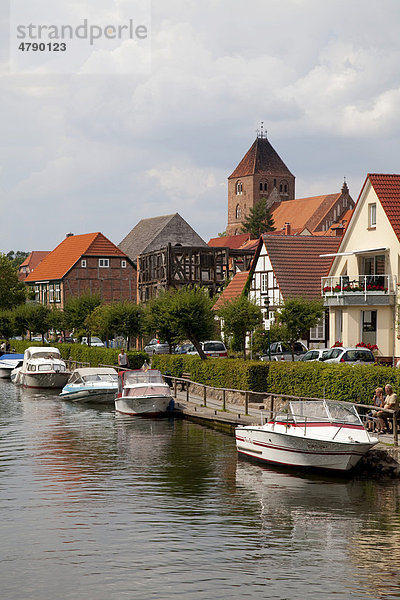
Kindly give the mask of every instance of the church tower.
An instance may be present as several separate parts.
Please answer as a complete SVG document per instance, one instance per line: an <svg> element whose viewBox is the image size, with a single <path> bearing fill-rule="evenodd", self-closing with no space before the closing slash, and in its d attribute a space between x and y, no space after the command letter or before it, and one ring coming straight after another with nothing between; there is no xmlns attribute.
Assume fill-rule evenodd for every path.
<svg viewBox="0 0 400 600"><path fill-rule="evenodd" d="M261 198L267 198L267 207L270 208L275 203L295 199L295 178L291 173L269 142L262 126L252 146L228 179L228 218L227 235L234 235L242 233L241 226L249 211Z"/></svg>

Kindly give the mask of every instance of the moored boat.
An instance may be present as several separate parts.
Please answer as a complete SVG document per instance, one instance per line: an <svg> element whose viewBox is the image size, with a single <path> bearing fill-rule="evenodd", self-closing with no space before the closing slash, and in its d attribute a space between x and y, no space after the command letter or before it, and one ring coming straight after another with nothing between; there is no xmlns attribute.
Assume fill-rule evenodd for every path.
<svg viewBox="0 0 400 600"><path fill-rule="evenodd" d="M350 403L327 400L315 401L292 401L263 425L257 425L237 427L235 431L237 449L239 454L261 461L294 467L313 468L336 471L350 471L366 452L378 443L378 439L369 435L365 429L354 405Z"/></svg>
<svg viewBox="0 0 400 600"><path fill-rule="evenodd" d="M102 367L95 367L91 368L78 368L73 371L67 383L60 394L61 399L73 401L101 403L114 402L118 387L118 374L116 370L112 368Z"/></svg>
<svg viewBox="0 0 400 600"><path fill-rule="evenodd" d="M166 384L160 371L152 369L144 370L138 370L120 371L118 381L118 393L115 402L115 408L117 412L128 415L151 416L159 416L166 413L173 403L170 387Z"/></svg>
<svg viewBox="0 0 400 600"><path fill-rule="evenodd" d="M11 378L11 372L17 367L22 365L24 354L3 354L0 358L0 378Z"/></svg>
<svg viewBox="0 0 400 600"><path fill-rule="evenodd" d="M37 388L60 388L65 385L70 375L65 363L62 359L59 350L53 347L39 347L33 346L24 351L23 365L14 369L11 375L11 380L15 383L26 387Z"/></svg>

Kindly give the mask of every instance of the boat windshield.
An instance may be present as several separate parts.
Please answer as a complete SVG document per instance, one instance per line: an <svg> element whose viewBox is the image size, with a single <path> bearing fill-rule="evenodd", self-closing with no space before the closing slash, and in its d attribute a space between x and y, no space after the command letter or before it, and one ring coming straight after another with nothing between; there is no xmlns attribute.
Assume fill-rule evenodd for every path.
<svg viewBox="0 0 400 600"><path fill-rule="evenodd" d="M133 371L127 371L123 373L123 377L124 385L130 385L138 383L163 383L163 378L159 370L149 370L145 371L139 370Z"/></svg>
<svg viewBox="0 0 400 600"><path fill-rule="evenodd" d="M118 378L117 374L113 375L114 374L92 374L90 375L86 375L82 377L83 382L87 383L88 382L117 382Z"/></svg>
<svg viewBox="0 0 400 600"><path fill-rule="evenodd" d="M360 424L360 418L354 406L350 404L328 400L326 401L303 401L289 402L286 409L275 418L284 418L297 423L302 422L306 419L307 421L330 422L334 422L352 424Z"/></svg>
<svg viewBox="0 0 400 600"><path fill-rule="evenodd" d="M168 386L164 385L150 385L146 386L130 388L124 388L124 396L134 397L151 396L165 396L170 395L170 390Z"/></svg>

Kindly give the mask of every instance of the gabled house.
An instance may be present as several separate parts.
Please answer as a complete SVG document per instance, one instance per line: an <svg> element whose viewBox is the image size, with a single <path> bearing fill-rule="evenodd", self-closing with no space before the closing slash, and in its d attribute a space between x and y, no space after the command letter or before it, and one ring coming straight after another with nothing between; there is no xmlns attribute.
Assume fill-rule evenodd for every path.
<svg viewBox="0 0 400 600"><path fill-rule="evenodd" d="M28 275L32 272L49 253L49 251L32 251L24 261L20 264L18 271L18 278L20 281L24 281Z"/></svg>
<svg viewBox="0 0 400 600"><path fill-rule="evenodd" d="M328 273L331 262L331 258L320 256L327 253L333 253L337 251L341 237L274 235L266 234L261 236L250 272L251 281L249 297L263 309L265 326L268 330L275 319L275 313L287 298L301 296L312 299L321 297L321 290L320 285L321 277ZM319 324L309 332L307 341L312 345L326 345L328 338L327 323L324 317Z"/></svg>
<svg viewBox="0 0 400 600"><path fill-rule="evenodd" d="M78 297L86 293L99 294L103 301L107 303L126 300L136 302L136 270L130 258L100 232L80 235L69 234L55 249L46 256L34 270L25 278L25 283L33 289L36 301L45 305L63 308L67 300L72 297Z"/></svg>
<svg viewBox="0 0 400 600"><path fill-rule="evenodd" d="M184 246L207 247L206 243L178 213L161 216L141 220L125 237L118 246L124 253L128 255L136 266L138 255L148 254L166 247L170 244L173 246Z"/></svg>
<svg viewBox="0 0 400 600"><path fill-rule="evenodd" d="M334 224L338 226L343 221L348 219L348 211L353 209L355 203L351 197L346 182L344 182L339 193L297 199L284 202L276 203L271 207L271 214L274 221L274 226L277 231L283 230L289 225L293 233L299 232L304 235L306 233L313 234L325 232L331 235L336 235L331 229Z"/></svg>
<svg viewBox="0 0 400 600"><path fill-rule="evenodd" d="M322 293L330 315L330 342L340 341L346 346L353 346L360 342L378 346L380 354L387 357L400 357L400 342L398 338L397 307L398 282L400 274L400 175L392 174L368 174L364 183L351 218L338 250L331 258L332 262L328 277L322 278Z"/></svg>

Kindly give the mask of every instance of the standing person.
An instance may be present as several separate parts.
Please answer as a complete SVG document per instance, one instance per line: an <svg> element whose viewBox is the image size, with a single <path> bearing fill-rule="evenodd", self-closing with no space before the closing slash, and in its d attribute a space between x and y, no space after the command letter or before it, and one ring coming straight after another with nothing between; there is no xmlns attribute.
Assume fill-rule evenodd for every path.
<svg viewBox="0 0 400 600"><path fill-rule="evenodd" d="M129 366L128 358L124 350L124 348L121 348L121 351L119 355L118 356L118 365L123 368L128 368Z"/></svg>
<svg viewBox="0 0 400 600"><path fill-rule="evenodd" d="M387 413L387 409L392 410L397 412L399 408L398 400L397 396L393 391L392 384L386 384L385 389L386 394L385 403L382 410L377 412L377 423L378 433L388 433L388 418L393 418L393 414L388 412Z"/></svg>

